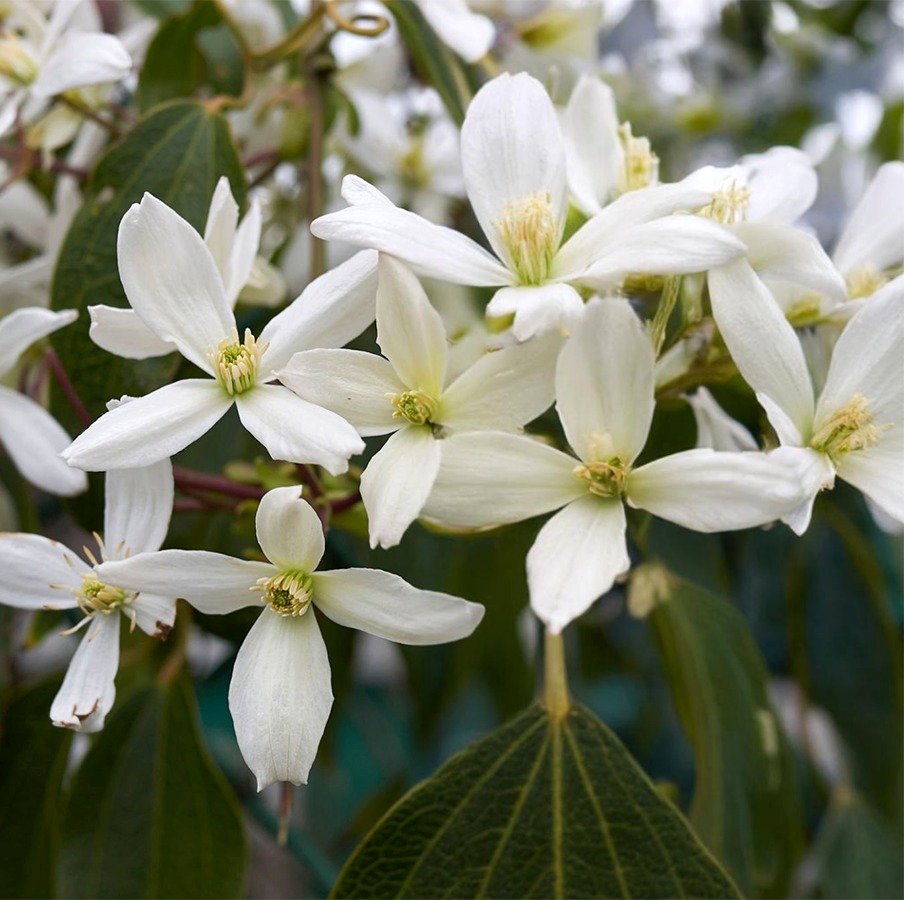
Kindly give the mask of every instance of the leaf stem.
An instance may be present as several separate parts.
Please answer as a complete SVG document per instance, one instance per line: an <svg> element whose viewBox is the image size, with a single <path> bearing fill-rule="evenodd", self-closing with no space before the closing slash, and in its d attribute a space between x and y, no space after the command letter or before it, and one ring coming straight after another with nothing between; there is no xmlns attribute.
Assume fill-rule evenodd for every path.
<svg viewBox="0 0 904 900"><path fill-rule="evenodd" d="M67 400L75 413L85 427L90 426L94 420L86 408L69 378L62 363L53 348L47 348L45 357L55 378Z"/></svg>
<svg viewBox="0 0 904 900"><path fill-rule="evenodd" d="M550 715L554 719L563 719L571 708L571 703L568 690L563 638L561 633L553 633L547 629L545 633L544 648L544 702Z"/></svg>

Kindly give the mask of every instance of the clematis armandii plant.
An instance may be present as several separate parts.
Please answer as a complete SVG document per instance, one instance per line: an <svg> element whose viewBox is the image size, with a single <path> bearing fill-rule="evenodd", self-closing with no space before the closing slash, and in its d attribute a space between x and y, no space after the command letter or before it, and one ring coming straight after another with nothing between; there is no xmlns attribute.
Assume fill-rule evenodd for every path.
<svg viewBox="0 0 904 900"><path fill-rule="evenodd" d="M257 539L269 562L236 559L214 552L170 550L136 556L99 567L100 576L140 591L174 591L203 613L222 614L250 606L264 607L237 654L229 692L229 704L241 753L256 776L259 790L276 781L306 783L332 704L329 661L313 608L334 621L402 644L425 645L455 641L470 635L483 617L483 607L451 595L416 589L395 574L363 568L315 572L326 548L320 519L295 486L272 489L262 499L256 517Z"/></svg>
<svg viewBox="0 0 904 900"><path fill-rule="evenodd" d="M51 706L50 714L53 724L87 732L100 731L115 699L114 679L119 665L120 626L123 616L151 636L166 637L174 623L177 591L160 596L151 592L136 593L98 575L98 565L102 561L158 549L166 535L173 503L173 476L168 459L148 467L107 473L103 537L95 534L100 560L86 547L83 552L90 562L57 542L36 534L0 534L0 603L24 609L77 609L85 616L72 631L83 630L83 637L72 659L62 685Z"/></svg>
<svg viewBox="0 0 904 900"><path fill-rule="evenodd" d="M904 523L904 382L901 371L904 358L904 276L900 276L875 293L848 322L833 349L823 389L817 398L801 343L774 298L745 261L739 260L709 273L709 289L714 316L736 366L757 395L789 459L794 458L802 474L803 503L783 519L799 534L807 530L816 494L833 486L836 475L855 486L895 521Z"/></svg>
<svg viewBox="0 0 904 900"><path fill-rule="evenodd" d="M159 200L147 194L125 214L119 230L118 251L120 275L132 308L160 341L170 343L210 377L177 381L108 412L78 437L62 454L69 464L92 471L147 465L174 454L205 434L235 403L243 425L276 459L321 465L334 474L346 471L350 455L361 452L364 446L354 429L337 415L301 399L284 386L268 383L295 351L320 346L342 346L374 321L377 253L362 252L311 283L296 300L264 326L257 340L248 328L242 340L212 251L192 226Z"/></svg>
<svg viewBox="0 0 904 900"><path fill-rule="evenodd" d="M486 353L454 378L449 378L447 335L441 319L414 274L401 262L380 254L376 307L377 339L385 358L354 350L314 350L297 353L278 374L280 380L306 400L332 410L354 425L363 437L391 433L390 439L370 461L361 478L361 496L368 514L371 546L391 547L398 543L428 497L440 464L440 440L453 433L488 429L517 431L553 404L553 371L561 340L558 334L538 336L529 341Z"/></svg>
<svg viewBox="0 0 904 900"><path fill-rule="evenodd" d="M709 449L690 449L635 467L635 461L646 443L654 409L654 356L650 338L626 300L593 300L588 304L580 328L576 328L560 354L556 372L557 409L567 439L577 457L527 437L495 432L456 435L443 443L440 471L422 515L444 526L482 528L518 521L564 507L543 526L526 558L531 607L552 633L559 632L586 609L629 569L624 503L695 531L720 532L757 526L781 518L801 503L802 497L797 470L772 454L719 452Z"/></svg>
<svg viewBox="0 0 904 900"><path fill-rule="evenodd" d="M343 196L352 206L313 221L311 228L316 236L381 250L406 262L421 274L464 285L499 286L486 311L495 317L514 314L513 331L519 340L567 323L580 313L584 303L576 285L599 290L612 288L632 272L667 275L704 271L745 252L744 244L716 224L696 216L671 214L704 206L712 200L712 192L690 184L664 185L626 193L601 211L563 243L568 201L566 182L566 151L555 108L539 81L523 74L498 76L479 90L468 108L461 135L462 165L467 195L495 256L462 234L394 206L385 196L361 179L349 175L343 183Z"/></svg>

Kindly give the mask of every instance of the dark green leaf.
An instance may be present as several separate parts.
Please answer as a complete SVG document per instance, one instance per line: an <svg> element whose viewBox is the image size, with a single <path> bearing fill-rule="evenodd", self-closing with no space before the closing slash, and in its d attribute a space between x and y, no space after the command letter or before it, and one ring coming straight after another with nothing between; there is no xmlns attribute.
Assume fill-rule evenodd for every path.
<svg viewBox="0 0 904 900"><path fill-rule="evenodd" d="M665 672L680 719L693 747L697 778L689 817L703 840L730 872L747 896L784 896L802 848L802 824L800 802L791 750L767 696L768 672L744 619L729 602L667 572L656 564L636 569L632 581L632 605L641 613L652 604L648 619L662 656Z"/></svg>
<svg viewBox="0 0 904 900"><path fill-rule="evenodd" d="M39 685L11 702L3 718L0 746L0 857L7 862L0 866L0 898L36 898L53 896L57 853L60 841L61 782L65 771L72 736L71 732L52 727L48 711L61 683L55 681Z"/></svg>
<svg viewBox="0 0 904 900"><path fill-rule="evenodd" d="M164 19L169 16L182 13L189 5L190 0L130 0L134 5L143 12L148 15L158 19Z"/></svg>
<svg viewBox="0 0 904 900"><path fill-rule="evenodd" d="M239 897L242 893L245 851L241 815L230 787L212 762L199 734L194 697L189 679L183 674L167 687L157 686L138 692L109 718L74 779L64 824L60 872L60 894L78 898Z"/></svg>
<svg viewBox="0 0 904 900"><path fill-rule="evenodd" d="M592 897L596 898L629 897L738 897L736 889L673 807L663 799L615 736L591 712L576 706L563 717L550 717L544 707L537 704L457 756L399 802L355 851L334 889L334 897Z"/></svg>

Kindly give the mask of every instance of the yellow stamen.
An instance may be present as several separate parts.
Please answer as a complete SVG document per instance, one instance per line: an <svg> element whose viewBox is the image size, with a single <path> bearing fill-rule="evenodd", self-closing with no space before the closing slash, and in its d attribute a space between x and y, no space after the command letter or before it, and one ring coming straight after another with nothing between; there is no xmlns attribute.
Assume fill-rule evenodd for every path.
<svg viewBox="0 0 904 900"><path fill-rule="evenodd" d="M831 414L816 430L810 442L811 447L824 453L836 462L845 454L874 446L879 442L881 433L894 426L890 424L880 425L873 424L874 415L870 408L869 400L862 394L857 392L845 406Z"/></svg>
<svg viewBox="0 0 904 900"><path fill-rule="evenodd" d="M730 180L714 193L711 203L700 211L701 215L724 225L731 225L745 220L750 202L750 189L744 185L739 185L735 180Z"/></svg>
<svg viewBox="0 0 904 900"><path fill-rule="evenodd" d="M246 329L243 342L239 343L237 330L233 329L231 337L221 341L216 349L212 348L208 351L208 356L218 379L230 395L240 394L248 390L257 383L260 360L269 345L258 346L250 329Z"/></svg>
<svg viewBox="0 0 904 900"><path fill-rule="evenodd" d="M624 123L617 130L623 153L624 161L623 170L619 175L617 187L619 194L647 187L658 182L659 160L656 154L652 152L649 140L645 137L634 137L630 123Z"/></svg>
<svg viewBox="0 0 904 900"><path fill-rule="evenodd" d="M496 223L501 238L508 252L511 264L519 276L523 285L540 285L548 277L560 238L558 223L553 214L550 193L536 193L522 200L508 204L504 209L501 217Z"/></svg>
<svg viewBox="0 0 904 900"><path fill-rule="evenodd" d="M262 602L270 607L273 612L285 617L297 617L303 615L310 605L313 595L313 584L309 574L298 571L286 571L272 577L259 579L256 585L250 590L263 592Z"/></svg>
<svg viewBox="0 0 904 900"><path fill-rule="evenodd" d="M390 400L396 408L392 416L403 418L410 423L416 425L432 424L432 419L436 415L438 404L434 398L420 390L413 390L397 395L390 395Z"/></svg>
<svg viewBox="0 0 904 900"><path fill-rule="evenodd" d="M613 457L609 461L577 466L573 470L574 475L587 482L587 488L590 493L603 498L614 498L622 495L625 488L628 473L628 469L618 457Z"/></svg>

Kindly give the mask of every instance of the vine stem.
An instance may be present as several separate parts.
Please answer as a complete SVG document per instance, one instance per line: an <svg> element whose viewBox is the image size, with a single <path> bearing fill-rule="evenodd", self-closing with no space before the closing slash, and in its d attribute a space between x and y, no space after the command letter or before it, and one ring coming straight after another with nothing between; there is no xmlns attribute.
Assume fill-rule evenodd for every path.
<svg viewBox="0 0 904 900"><path fill-rule="evenodd" d="M563 637L561 633L553 633L547 629L545 633L544 648L544 701L550 716L554 719L561 719L565 717L571 707L571 703L568 690Z"/></svg>
<svg viewBox="0 0 904 900"><path fill-rule="evenodd" d="M64 395L75 413L85 427L90 426L94 420L84 405L76 389L70 380L61 361L56 353L52 348L48 348L45 353L45 358Z"/></svg>

